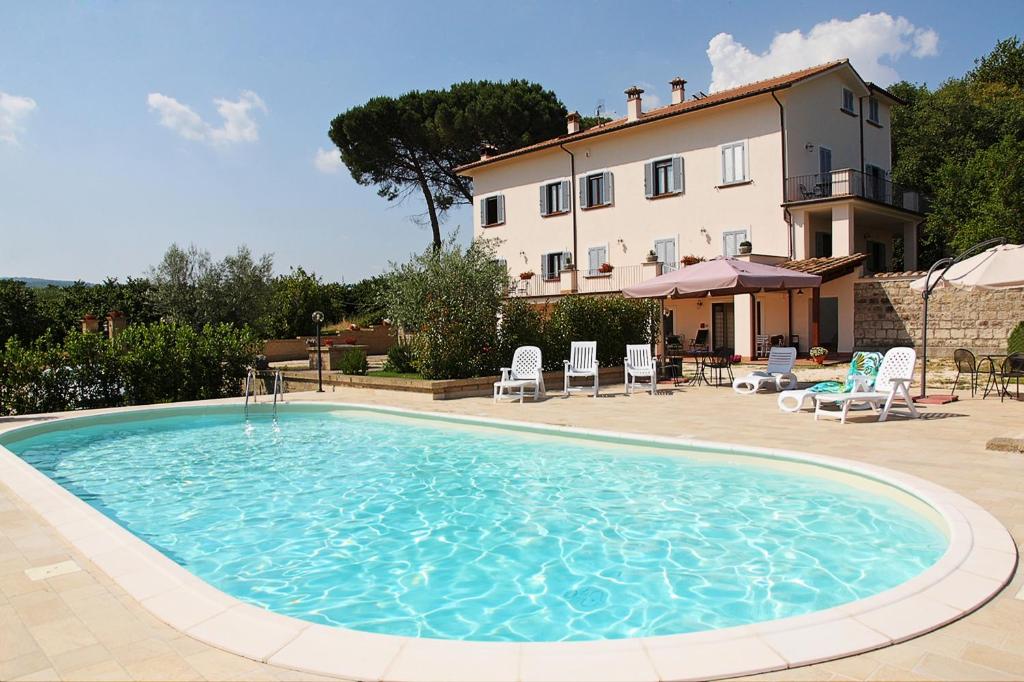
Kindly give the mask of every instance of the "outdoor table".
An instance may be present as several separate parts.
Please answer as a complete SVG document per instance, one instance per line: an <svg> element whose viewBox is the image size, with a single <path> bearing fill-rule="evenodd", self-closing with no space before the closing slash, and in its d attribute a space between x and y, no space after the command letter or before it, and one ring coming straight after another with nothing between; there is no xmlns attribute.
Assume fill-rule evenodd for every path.
<svg viewBox="0 0 1024 682"><path fill-rule="evenodd" d="M980 376L983 366L987 361L988 367L987 378L983 395L983 399L987 398L993 387L998 383L997 374L997 367L1001 365L1001 361L1007 357L1006 354L989 354L980 359L977 366L977 371ZM1002 391L1002 387L999 383L1000 391Z"/></svg>
<svg viewBox="0 0 1024 682"><path fill-rule="evenodd" d="M702 383L711 385L704 374L705 367L704 367L706 359L712 352L704 350L690 350L683 353L681 358L692 357L694 360L695 371L693 381L693 385L698 386Z"/></svg>

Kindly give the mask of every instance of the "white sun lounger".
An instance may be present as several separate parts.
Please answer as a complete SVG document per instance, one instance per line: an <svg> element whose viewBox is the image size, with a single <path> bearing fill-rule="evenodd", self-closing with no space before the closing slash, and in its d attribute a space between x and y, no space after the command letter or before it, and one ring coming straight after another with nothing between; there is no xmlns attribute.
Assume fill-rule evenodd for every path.
<svg viewBox="0 0 1024 682"><path fill-rule="evenodd" d="M918 418L918 413L909 392L916 360L916 351L911 347L897 347L889 350L884 356L872 391L855 391L847 393L817 393L812 396L815 403L815 417L838 418L844 424L851 406L857 404L867 405L877 411L881 408L878 421L883 423L887 419L897 398L902 399L906 405L906 415L912 418ZM828 404L838 404L841 408L837 410L823 409Z"/></svg>
<svg viewBox="0 0 1024 682"><path fill-rule="evenodd" d="M792 370L797 356L797 349L790 347L774 347L770 349L767 369L754 371L745 376L736 378L733 382L733 390L741 394L751 394L755 393L764 386L771 386L776 390L782 390L797 387L797 378Z"/></svg>
<svg viewBox="0 0 1024 682"><path fill-rule="evenodd" d="M534 346L522 346L515 350L511 366L501 368L502 375L500 380L494 383L494 402L507 397L518 400L521 404L527 394L526 390L531 388L530 396L534 400L543 395L545 391L542 367L542 357L541 350ZM518 395L514 392L518 388Z"/></svg>
<svg viewBox="0 0 1024 682"><path fill-rule="evenodd" d="M597 345L595 341L572 341L570 352L570 360L564 361L564 395L568 395L572 391L582 391L584 387L571 387L571 378L592 378L592 393L594 397L598 397L599 387L599 369L596 355Z"/></svg>
<svg viewBox="0 0 1024 682"><path fill-rule="evenodd" d="M657 375L657 358L652 356L650 344L632 344L626 346L626 355L624 359L625 387L627 396L637 387L637 378L648 378L651 395L656 395Z"/></svg>

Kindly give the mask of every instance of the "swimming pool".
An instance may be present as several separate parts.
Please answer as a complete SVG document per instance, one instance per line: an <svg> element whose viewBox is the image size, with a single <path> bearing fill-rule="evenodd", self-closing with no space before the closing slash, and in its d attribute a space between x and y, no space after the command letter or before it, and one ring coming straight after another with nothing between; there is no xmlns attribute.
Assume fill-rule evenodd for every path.
<svg viewBox="0 0 1024 682"><path fill-rule="evenodd" d="M330 406L288 406L276 422L264 417L245 422L237 409L183 414L171 410L24 432L3 442L25 461L205 581L243 601L311 622L385 634L457 640L532 642L646 637L718 629L807 614L875 595L917 576L936 562L948 546L944 527L921 501L891 486L821 467L735 453L563 435Z"/></svg>

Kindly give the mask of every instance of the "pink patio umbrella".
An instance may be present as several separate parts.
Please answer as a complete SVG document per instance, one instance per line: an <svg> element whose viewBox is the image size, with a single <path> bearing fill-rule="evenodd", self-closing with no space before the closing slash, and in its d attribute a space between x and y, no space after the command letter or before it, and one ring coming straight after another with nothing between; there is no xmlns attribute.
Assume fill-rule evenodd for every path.
<svg viewBox="0 0 1024 682"><path fill-rule="evenodd" d="M821 286L821 276L800 272L785 268L724 257L720 257L712 260L689 265L636 285L623 288L623 296L637 298L690 298L806 288L812 289Z"/></svg>

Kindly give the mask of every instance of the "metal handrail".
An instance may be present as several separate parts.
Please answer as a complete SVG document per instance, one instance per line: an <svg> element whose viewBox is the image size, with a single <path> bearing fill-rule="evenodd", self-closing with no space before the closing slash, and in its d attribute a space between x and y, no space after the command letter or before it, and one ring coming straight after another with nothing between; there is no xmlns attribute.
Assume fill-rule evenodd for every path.
<svg viewBox="0 0 1024 682"><path fill-rule="evenodd" d="M254 405L258 402L258 380L260 371L254 368L250 368L247 373L244 385L244 414L247 419L248 415L250 396ZM277 405L279 401L283 403L283 372L279 369L275 369L273 375L273 395L272 399L273 403L273 415L277 417Z"/></svg>

